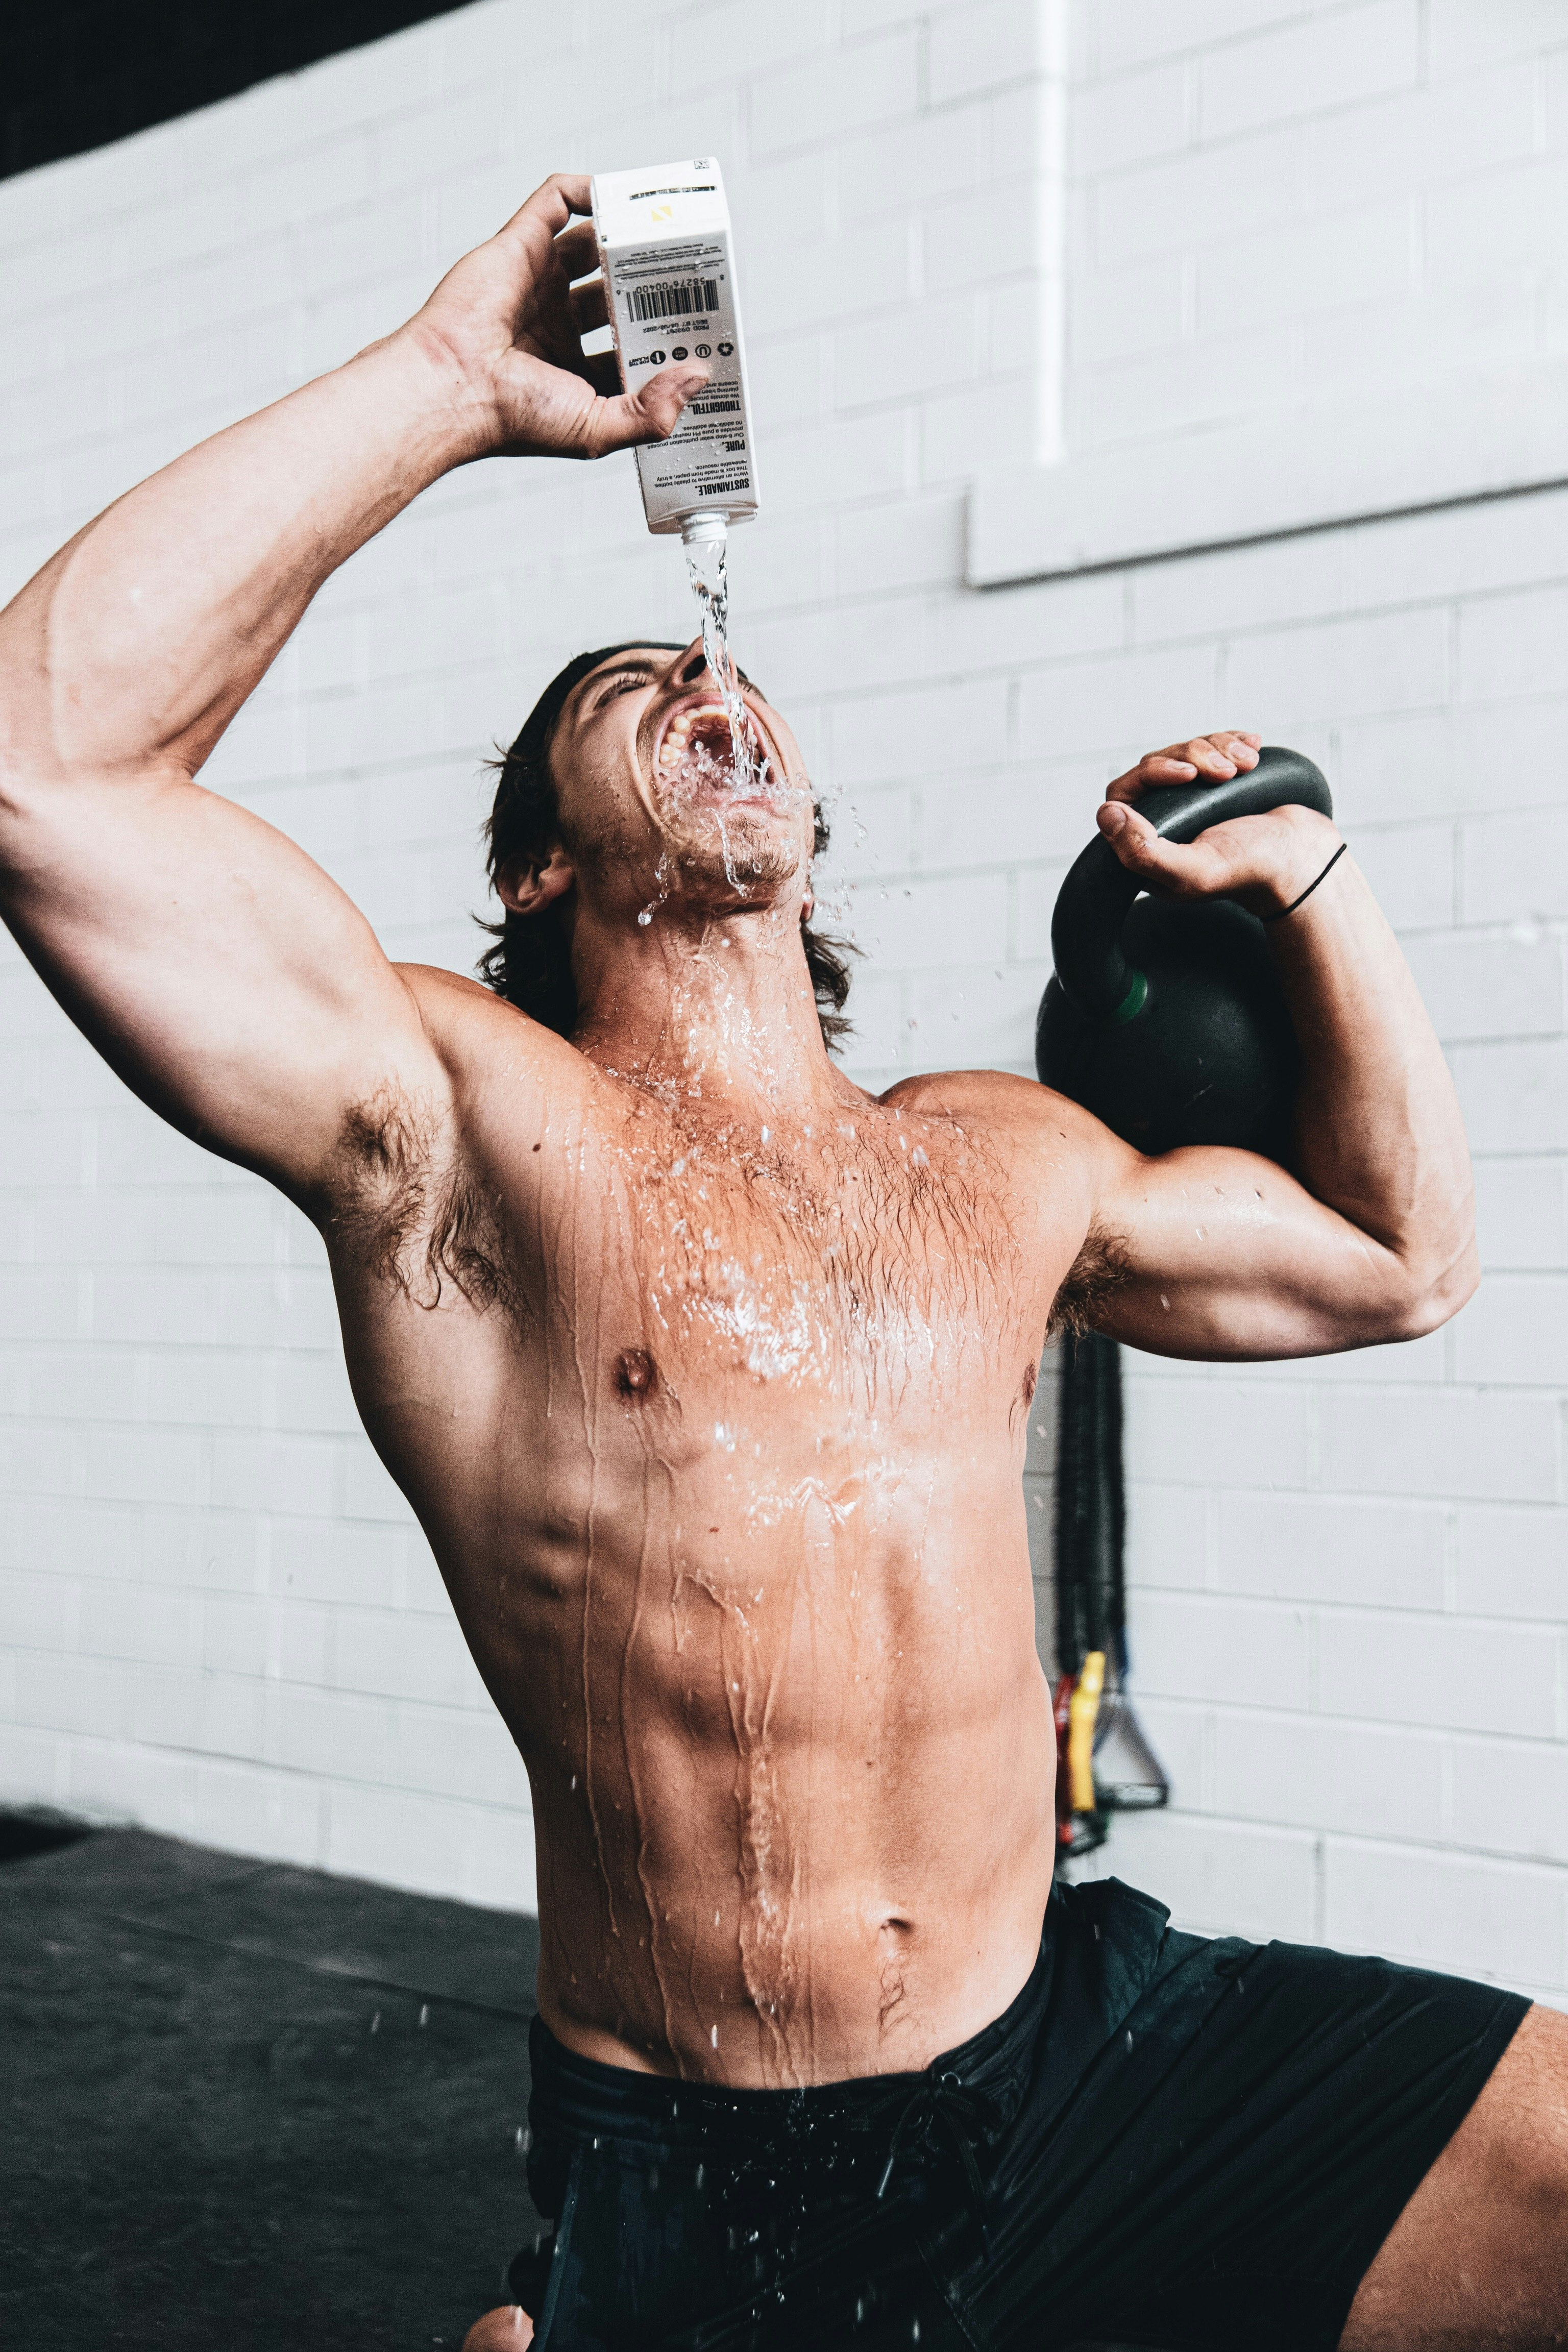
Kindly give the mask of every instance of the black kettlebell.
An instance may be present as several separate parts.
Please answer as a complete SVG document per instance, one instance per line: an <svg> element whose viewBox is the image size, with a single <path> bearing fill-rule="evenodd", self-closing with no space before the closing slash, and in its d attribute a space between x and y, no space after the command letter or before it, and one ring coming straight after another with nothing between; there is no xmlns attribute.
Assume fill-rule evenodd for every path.
<svg viewBox="0 0 1568 2352"><path fill-rule="evenodd" d="M1051 926L1055 971L1038 1008L1036 1061L1041 1081L1083 1105L1126 1141L1150 1155L1193 1143L1239 1146L1283 1161L1288 1155L1300 1051L1260 920L1229 899L1182 900L1146 896L1101 835L1077 858L1058 894ZM1331 816L1330 788L1314 762L1289 750L1264 747L1253 770L1226 781L1148 788L1136 803L1162 838L1185 844L1218 823L1297 803Z"/></svg>

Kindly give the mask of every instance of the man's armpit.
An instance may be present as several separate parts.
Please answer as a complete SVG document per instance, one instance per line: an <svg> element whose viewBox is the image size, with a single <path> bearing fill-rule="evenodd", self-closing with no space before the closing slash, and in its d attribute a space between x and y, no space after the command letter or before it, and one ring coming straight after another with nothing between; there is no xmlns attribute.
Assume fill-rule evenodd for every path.
<svg viewBox="0 0 1568 2352"><path fill-rule="evenodd" d="M1128 1239L1119 1233L1092 1227L1055 1296L1047 1329L1047 1339L1066 1334L1076 1339L1097 1328L1111 1300L1132 1282L1133 1273Z"/></svg>

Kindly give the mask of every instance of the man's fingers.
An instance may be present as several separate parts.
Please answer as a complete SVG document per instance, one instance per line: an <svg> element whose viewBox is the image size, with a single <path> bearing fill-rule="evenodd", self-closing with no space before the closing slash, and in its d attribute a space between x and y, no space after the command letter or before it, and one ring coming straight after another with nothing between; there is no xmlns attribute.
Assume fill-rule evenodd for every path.
<svg viewBox="0 0 1568 2352"><path fill-rule="evenodd" d="M672 365L661 370L634 394L625 394L604 401L593 420L592 455L598 456L618 448L643 445L669 436L689 400L709 381L710 371L706 367Z"/></svg>
<svg viewBox="0 0 1568 2352"><path fill-rule="evenodd" d="M588 381L602 397L612 400L621 395L622 386L618 359L614 351L584 356L583 366Z"/></svg>
<svg viewBox="0 0 1568 2352"><path fill-rule="evenodd" d="M712 371L704 365L671 365L658 372L634 396L636 404L659 437L667 437L675 428L688 402L709 382Z"/></svg>
<svg viewBox="0 0 1568 2352"><path fill-rule="evenodd" d="M1108 799L1097 813L1097 824L1101 834L1110 841L1120 861L1133 871L1148 856L1148 844L1158 842L1152 827L1134 808Z"/></svg>
<svg viewBox="0 0 1568 2352"><path fill-rule="evenodd" d="M1166 753L1152 753L1106 788L1107 801L1134 803L1146 785L1160 785L1190 782L1198 772L1190 762Z"/></svg>
<svg viewBox="0 0 1568 2352"><path fill-rule="evenodd" d="M585 334L609 323L607 291L604 278L598 278L574 287L570 291L569 299L574 324L579 334Z"/></svg>
<svg viewBox="0 0 1568 2352"><path fill-rule="evenodd" d="M1259 736L1228 730L1146 753L1137 765L1106 787L1108 802L1133 803L1146 786L1189 782L1203 775L1217 782L1256 766L1260 746Z"/></svg>
<svg viewBox="0 0 1568 2352"><path fill-rule="evenodd" d="M553 239L578 215L591 213L590 183L585 174L552 174L502 226L494 241L538 256L541 230ZM575 274L582 275L595 264L584 262Z"/></svg>
<svg viewBox="0 0 1568 2352"><path fill-rule="evenodd" d="M553 251L568 281L584 278L601 267L601 257L592 218L575 221L554 237Z"/></svg>
<svg viewBox="0 0 1568 2352"><path fill-rule="evenodd" d="M1256 765L1260 739L1227 729L1191 741L1183 747L1171 747L1203 773L1225 779L1240 770L1247 771Z"/></svg>
<svg viewBox="0 0 1568 2352"><path fill-rule="evenodd" d="M1098 813L1099 829L1110 841L1119 862L1148 887L1179 896L1205 895L1223 888L1227 869L1217 850L1202 841L1186 845L1163 841L1149 822L1132 807L1107 802Z"/></svg>
<svg viewBox="0 0 1568 2352"><path fill-rule="evenodd" d="M591 215L591 183L587 174L553 173L528 198L517 218L528 214L535 220L547 220L552 235L564 228L573 215Z"/></svg>

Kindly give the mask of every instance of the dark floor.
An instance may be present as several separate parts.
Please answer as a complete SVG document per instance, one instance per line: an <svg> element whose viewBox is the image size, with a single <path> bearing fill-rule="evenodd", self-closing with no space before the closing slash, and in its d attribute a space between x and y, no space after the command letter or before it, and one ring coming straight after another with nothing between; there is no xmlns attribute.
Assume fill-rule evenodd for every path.
<svg viewBox="0 0 1568 2352"><path fill-rule="evenodd" d="M527 2200L521 2145L538 1932L534 1921L245 1859L132 1831L100 1832L41 1852L27 1822L0 1819L0 2343L19 2352L94 2352L106 2346L177 2352L414 2352L458 2345L471 2319L500 2299L506 2260L539 2226Z"/></svg>

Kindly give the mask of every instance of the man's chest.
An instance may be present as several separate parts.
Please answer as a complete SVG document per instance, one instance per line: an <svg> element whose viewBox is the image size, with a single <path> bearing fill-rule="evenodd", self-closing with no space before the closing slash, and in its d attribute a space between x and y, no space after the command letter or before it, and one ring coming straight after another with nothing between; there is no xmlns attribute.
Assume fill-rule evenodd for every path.
<svg viewBox="0 0 1568 2352"><path fill-rule="evenodd" d="M1049 1305L1043 1267L1033 1280L999 1175L971 1151L957 1166L903 1141L861 1152L780 1150L771 1137L725 1148L676 1138L673 1149L600 1149L571 1208L541 1216L532 1279L546 1324L582 1329L584 1302L611 1357L642 1350L654 1375L687 1387L738 1382L778 1394L810 1391L826 1400L939 1374L942 1367L1043 1319Z"/></svg>
<svg viewBox="0 0 1568 2352"><path fill-rule="evenodd" d="M826 1133L673 1121L643 1115L617 1120L580 1118L539 1141L489 1133L445 1194L429 1193L438 1219L404 1248L407 1267L365 1299L384 1373L415 1352L421 1392L454 1391L449 1435L490 1424L555 1463L548 1484L570 1487L569 1461L635 1455L653 1439L667 1464L742 1448L752 1460L813 1450L832 1433L927 1431L929 1444L977 1412L1002 1422L1041 1345L1064 1251L1000 1152L927 1121L846 1119Z"/></svg>

